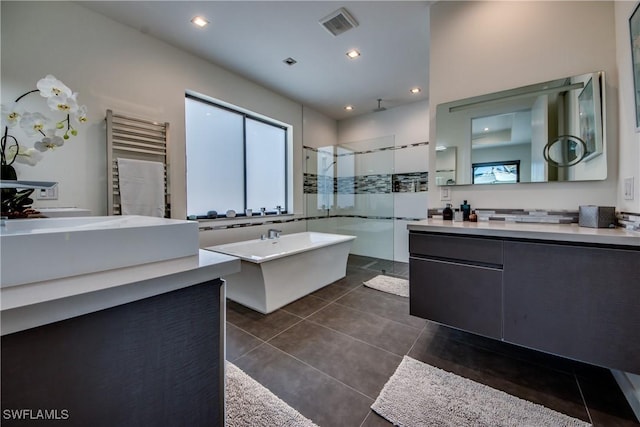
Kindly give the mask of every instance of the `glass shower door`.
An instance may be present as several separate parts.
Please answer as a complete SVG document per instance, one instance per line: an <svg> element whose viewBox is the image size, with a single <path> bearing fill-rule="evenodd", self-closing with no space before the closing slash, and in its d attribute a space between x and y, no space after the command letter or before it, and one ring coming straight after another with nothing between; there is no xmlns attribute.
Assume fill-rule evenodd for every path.
<svg viewBox="0 0 640 427"><path fill-rule="evenodd" d="M353 142L336 146L316 148L305 147L305 190L307 225L307 230L356 236L350 253L361 257L364 263L370 257L372 263L378 260L387 260L392 266L394 258L394 201L392 185L392 178L394 163L394 136Z"/></svg>

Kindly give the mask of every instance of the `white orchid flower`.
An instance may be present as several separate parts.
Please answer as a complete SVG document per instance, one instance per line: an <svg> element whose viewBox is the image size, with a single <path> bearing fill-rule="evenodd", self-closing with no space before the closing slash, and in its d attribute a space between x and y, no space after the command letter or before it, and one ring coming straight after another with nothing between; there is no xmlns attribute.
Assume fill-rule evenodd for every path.
<svg viewBox="0 0 640 427"><path fill-rule="evenodd" d="M51 110L56 111L61 111L68 114L70 113L74 113L78 110L78 105L76 99L77 93L72 94L71 96L61 93L62 94L52 96L47 99L47 103Z"/></svg>
<svg viewBox="0 0 640 427"><path fill-rule="evenodd" d="M88 110L85 104L81 106L79 106L73 117L76 122L80 124L86 123L88 120L87 113L88 115Z"/></svg>
<svg viewBox="0 0 640 427"><path fill-rule="evenodd" d="M15 158L16 162L29 165L34 166L43 158L42 154L33 148L26 148L22 146L12 145L8 150L10 158Z"/></svg>
<svg viewBox="0 0 640 427"><path fill-rule="evenodd" d="M27 135L32 136L36 135L43 131L47 125L50 121L48 118L40 113L33 113L25 112L20 121L20 127L24 130Z"/></svg>
<svg viewBox="0 0 640 427"><path fill-rule="evenodd" d="M1 105L2 123L2 127L12 128L18 124L19 120L25 110L21 109L16 102L11 105L7 106L3 104Z"/></svg>
<svg viewBox="0 0 640 427"><path fill-rule="evenodd" d="M45 131L46 136L41 139L41 140L34 143L34 148L41 152L44 152L51 149L64 145L64 139L61 137L55 134L55 129L49 129Z"/></svg>
<svg viewBox="0 0 640 427"><path fill-rule="evenodd" d="M63 95L67 97L72 97L72 90L63 83L52 75L48 75L42 79L38 81L36 85L42 97L49 98L53 96L58 96Z"/></svg>

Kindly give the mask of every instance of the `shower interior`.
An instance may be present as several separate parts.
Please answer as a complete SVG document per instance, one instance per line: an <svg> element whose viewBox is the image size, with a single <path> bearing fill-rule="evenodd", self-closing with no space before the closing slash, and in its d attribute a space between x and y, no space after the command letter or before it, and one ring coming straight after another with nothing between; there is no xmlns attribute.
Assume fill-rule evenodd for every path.
<svg viewBox="0 0 640 427"><path fill-rule="evenodd" d="M350 254L360 256L361 263L370 263L373 269L394 272L394 200L392 179L394 162L394 135L378 138L348 143L335 146L311 147L304 147L304 191L307 222L307 230L356 236Z"/></svg>

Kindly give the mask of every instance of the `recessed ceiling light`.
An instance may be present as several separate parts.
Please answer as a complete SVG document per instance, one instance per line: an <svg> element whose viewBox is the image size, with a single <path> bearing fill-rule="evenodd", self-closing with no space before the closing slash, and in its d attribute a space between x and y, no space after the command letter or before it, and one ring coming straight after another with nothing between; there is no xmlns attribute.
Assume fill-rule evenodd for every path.
<svg viewBox="0 0 640 427"><path fill-rule="evenodd" d="M410 89L410 91L412 94L416 94L421 92L421 88L417 87Z"/></svg>
<svg viewBox="0 0 640 427"><path fill-rule="evenodd" d="M484 129L485 132L489 131L489 129L490 128L486 127Z"/></svg>
<svg viewBox="0 0 640 427"><path fill-rule="evenodd" d="M361 55L358 51L354 49L347 52L346 54L349 58L354 59L360 56Z"/></svg>
<svg viewBox="0 0 640 427"><path fill-rule="evenodd" d="M191 21L193 24L199 27L204 27L209 24L209 21L204 18L200 16L195 16Z"/></svg>
<svg viewBox="0 0 640 427"><path fill-rule="evenodd" d="M353 106L349 105L345 106L344 109L348 111L352 111L354 108Z"/></svg>

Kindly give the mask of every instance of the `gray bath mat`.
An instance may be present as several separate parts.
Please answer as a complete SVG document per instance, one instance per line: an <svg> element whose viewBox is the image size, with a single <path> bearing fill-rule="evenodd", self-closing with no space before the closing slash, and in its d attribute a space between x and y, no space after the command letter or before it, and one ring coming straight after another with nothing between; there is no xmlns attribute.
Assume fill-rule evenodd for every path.
<svg viewBox="0 0 640 427"><path fill-rule="evenodd" d="M314 423L302 415L263 386L230 362L226 362L225 400L226 404L226 427L271 427L275 426L306 427L317 427Z"/></svg>
<svg viewBox="0 0 640 427"><path fill-rule="evenodd" d="M383 275L379 275L363 283L366 286L374 289L404 297L409 297L409 281L405 279L399 278Z"/></svg>
<svg viewBox="0 0 640 427"><path fill-rule="evenodd" d="M405 356L396 371L386 384L371 409L397 426L413 427L418 426L488 426L497 427L501 426L526 427L589 426L589 424L534 403L510 395L501 391L442 370Z"/></svg>

